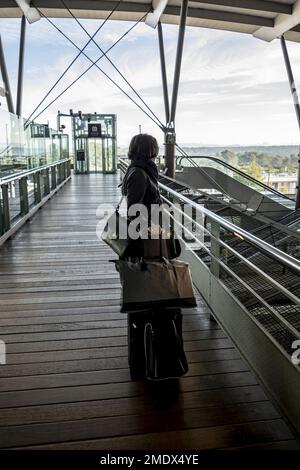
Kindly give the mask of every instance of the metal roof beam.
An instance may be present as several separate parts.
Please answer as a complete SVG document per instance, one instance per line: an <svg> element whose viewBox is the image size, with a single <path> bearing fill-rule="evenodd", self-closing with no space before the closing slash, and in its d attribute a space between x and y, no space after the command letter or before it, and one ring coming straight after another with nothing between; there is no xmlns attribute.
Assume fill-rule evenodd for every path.
<svg viewBox="0 0 300 470"><path fill-rule="evenodd" d="M190 5L188 13L188 18L202 19L251 25L272 28L274 25L274 19L253 15L216 10L211 10L192 7ZM68 7L73 10L102 10L104 11L111 10L113 2L105 0L85 0L83 3L82 0L68 0ZM149 3L145 4L125 1L120 4L117 11L140 12L147 12L149 8ZM64 8L60 0L35 0L34 3L37 8L43 8L63 10ZM164 15L176 16L180 17L180 7L176 6L167 6L164 11ZM6 7L16 6L16 2L12 0L0 0L0 6L4 3Z"/></svg>
<svg viewBox="0 0 300 470"><path fill-rule="evenodd" d="M16 0L16 2L18 6L21 10L29 23L33 23L40 20L40 15L36 8L32 7L31 6L29 0Z"/></svg>
<svg viewBox="0 0 300 470"><path fill-rule="evenodd" d="M289 4L272 1L260 0L192 0L193 2L198 3L224 6L237 8L242 9L253 10L265 12L277 13L292 14L293 9L293 5Z"/></svg>
<svg viewBox="0 0 300 470"><path fill-rule="evenodd" d="M208 19L208 20L229 22L234 23L254 25L263 26L274 27L274 19L268 18L251 15L213 10L209 10L197 8L190 7L188 11L188 18ZM180 11L179 7L169 6L165 9L164 15L174 15L179 16Z"/></svg>
<svg viewBox="0 0 300 470"><path fill-rule="evenodd" d="M259 29L252 35L257 38L265 41L270 42L275 39L280 37L286 32L292 29L300 23L300 0L296 0L296 1L293 5L293 11L292 15L279 14L275 19L273 28L263 27Z"/></svg>
<svg viewBox="0 0 300 470"><path fill-rule="evenodd" d="M152 0L152 5L153 11L148 13L148 14L145 20L145 23L149 26L155 29L157 25L160 20L160 18L164 11L167 5L168 1L169 0Z"/></svg>

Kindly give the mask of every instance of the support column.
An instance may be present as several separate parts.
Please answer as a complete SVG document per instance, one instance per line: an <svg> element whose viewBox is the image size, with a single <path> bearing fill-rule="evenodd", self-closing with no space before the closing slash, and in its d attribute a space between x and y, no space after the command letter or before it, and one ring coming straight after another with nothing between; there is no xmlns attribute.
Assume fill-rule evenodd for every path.
<svg viewBox="0 0 300 470"><path fill-rule="evenodd" d="M165 109L166 123L168 123L170 118L169 99L168 92L167 77L166 70L165 55L164 50L163 35L161 23L159 20L158 25L158 37L159 41L160 59L161 67L162 83L163 89L164 103Z"/></svg>
<svg viewBox="0 0 300 470"><path fill-rule="evenodd" d="M280 40L286 68L287 73L291 92L293 98L294 106L295 111L299 129L300 132L300 109L297 91L292 70L284 36L281 36ZM295 208L298 209L300 208L300 148L299 146L298 159L298 172L296 190L296 201Z"/></svg>
<svg viewBox="0 0 300 470"><path fill-rule="evenodd" d="M183 48L185 31L186 22L188 7L188 0L182 0L179 29L176 57L174 76L173 89L171 106L170 119L170 123L174 123L175 119L178 92L180 76L182 57Z"/></svg>
<svg viewBox="0 0 300 470"><path fill-rule="evenodd" d="M7 103L8 111L13 114L14 114L14 107L11 92L8 75L6 65L3 47L1 37L1 33L0 35L0 66L2 77L4 83L6 99Z"/></svg>
<svg viewBox="0 0 300 470"><path fill-rule="evenodd" d="M174 130L170 130L166 129L165 132L165 165L167 169L166 174L166 176L173 178L175 177L175 150L176 136Z"/></svg>
<svg viewBox="0 0 300 470"><path fill-rule="evenodd" d="M158 23L158 34L160 57L164 101L166 121L166 125L164 129L165 139L164 138L165 150L165 157L166 175L173 178L175 177L175 147L176 141L175 126L174 122L175 118L180 76L181 65L183 49L185 30L188 7L188 0L182 0L178 38L174 75L171 109L170 108L168 89L163 38L162 27L160 21Z"/></svg>
<svg viewBox="0 0 300 470"><path fill-rule="evenodd" d="M26 19L24 15L22 16L21 25L20 39L19 52L19 59L18 76L17 95L16 110L16 114L21 117L22 111L22 105L23 87L23 83L24 61L25 44L26 24Z"/></svg>

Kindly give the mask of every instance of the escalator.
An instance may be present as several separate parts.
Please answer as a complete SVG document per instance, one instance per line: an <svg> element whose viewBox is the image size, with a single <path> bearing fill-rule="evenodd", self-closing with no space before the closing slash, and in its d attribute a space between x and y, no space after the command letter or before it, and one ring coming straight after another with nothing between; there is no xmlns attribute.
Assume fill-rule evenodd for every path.
<svg viewBox="0 0 300 470"><path fill-rule="evenodd" d="M296 224L293 214L299 212L299 221L300 219L300 211L295 211L287 216L283 219L285 223L278 222L268 218L262 214L243 206L237 201L220 192L208 193L198 189L196 190L190 186L161 174L160 173L159 182L168 188L175 190L177 193L185 196L192 201L203 206L210 211L261 239L269 243L284 252L300 260L300 233L291 229L292 224ZM251 247L245 244L242 238L223 233L229 244L241 253L249 255L253 254Z"/></svg>
<svg viewBox="0 0 300 470"><path fill-rule="evenodd" d="M294 211L295 202L294 199L259 181L249 175L221 160L213 157L182 157L177 157L177 164L176 179L186 183L195 188L212 191L217 190L222 192L227 195L236 199L241 203L274 220L279 220Z"/></svg>

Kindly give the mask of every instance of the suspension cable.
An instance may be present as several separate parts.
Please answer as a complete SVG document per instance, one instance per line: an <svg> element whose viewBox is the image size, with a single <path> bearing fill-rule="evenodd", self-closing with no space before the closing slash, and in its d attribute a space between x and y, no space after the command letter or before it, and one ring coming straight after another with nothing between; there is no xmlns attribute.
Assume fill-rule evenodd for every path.
<svg viewBox="0 0 300 470"><path fill-rule="evenodd" d="M41 111L37 114L33 120L35 120L47 109L74 84L87 72L95 65L98 70L103 74L127 97L145 114L162 130L164 130L164 128L134 100L131 96L116 83L110 76L99 67L97 63L104 55L100 56L96 61L92 61L89 56L83 52L82 53L91 63L91 65L76 79L66 88L53 100ZM75 47L79 50L81 49L58 27L47 17L37 8L37 9L42 16ZM106 51L106 53L110 51L114 46L147 16L147 12L125 33Z"/></svg>
<svg viewBox="0 0 300 470"><path fill-rule="evenodd" d="M34 119L34 121L38 117L47 109L59 98L70 88L83 76L104 56L102 55L94 62L83 72L69 85L51 101ZM135 27L137 23L136 23L126 32L111 46L107 49L107 51L111 50L114 46L118 44L131 30Z"/></svg>
<svg viewBox="0 0 300 470"><path fill-rule="evenodd" d="M122 0L119 0L107 17L104 21L98 28L95 33L91 36L89 40L79 52L60 76L49 90L44 96L43 98L35 108L27 119L25 123L25 126L29 120L30 121L31 118L41 105L47 98L53 90L58 84L72 66L94 38L99 32L108 20L116 10L120 4Z"/></svg>
<svg viewBox="0 0 300 470"><path fill-rule="evenodd" d="M135 94L142 102L154 117L160 124L162 126L164 125L163 124L157 116L148 105L141 96L126 78L123 74L108 56L103 50L98 43L94 40L94 36L92 37L87 30L79 20L72 12L68 7L65 2L64 0L60 0L65 9L66 9L73 18L77 23L80 26L90 39L105 57L126 83Z"/></svg>

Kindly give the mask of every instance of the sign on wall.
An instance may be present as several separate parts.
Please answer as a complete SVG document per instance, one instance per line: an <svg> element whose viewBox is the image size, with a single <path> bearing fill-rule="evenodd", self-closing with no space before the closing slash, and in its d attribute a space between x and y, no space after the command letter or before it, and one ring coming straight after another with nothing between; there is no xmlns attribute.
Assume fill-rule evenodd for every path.
<svg viewBox="0 0 300 470"><path fill-rule="evenodd" d="M88 138L101 138L102 136L101 124L99 123L89 123L88 126Z"/></svg>

